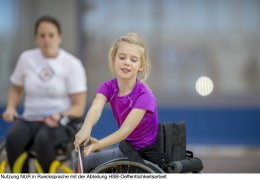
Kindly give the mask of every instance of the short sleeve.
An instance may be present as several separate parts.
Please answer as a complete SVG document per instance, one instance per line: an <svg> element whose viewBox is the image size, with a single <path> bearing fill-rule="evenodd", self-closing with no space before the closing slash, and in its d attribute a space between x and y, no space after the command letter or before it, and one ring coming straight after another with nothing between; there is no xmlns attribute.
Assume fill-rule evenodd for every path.
<svg viewBox="0 0 260 180"><path fill-rule="evenodd" d="M146 110L152 113L154 113L154 112L156 108L156 101L154 96L148 92L144 92L140 94L137 98L134 105L133 104L133 108L142 109Z"/></svg>
<svg viewBox="0 0 260 180"><path fill-rule="evenodd" d="M25 73L26 69L25 70L26 66L25 62L26 58L25 60L23 53L19 58L14 70L14 71L10 78L11 83L15 84L13 85L24 86Z"/></svg>
<svg viewBox="0 0 260 180"><path fill-rule="evenodd" d="M83 66L80 61L75 61L70 68L70 72L68 76L68 92L69 94L73 94L86 91L87 89L87 78L84 67Z"/></svg>
<svg viewBox="0 0 260 180"><path fill-rule="evenodd" d="M113 94L112 82L110 81L105 81L107 82L103 82L97 89L96 93L98 93L102 94L106 97L108 102L110 101Z"/></svg>

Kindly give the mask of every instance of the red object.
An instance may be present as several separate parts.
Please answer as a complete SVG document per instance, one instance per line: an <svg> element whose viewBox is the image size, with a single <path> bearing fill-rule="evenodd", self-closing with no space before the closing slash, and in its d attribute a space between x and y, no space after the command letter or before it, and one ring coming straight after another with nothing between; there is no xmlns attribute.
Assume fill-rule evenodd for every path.
<svg viewBox="0 0 260 180"><path fill-rule="evenodd" d="M77 173L84 173L83 168L83 146L80 145L78 149L78 156L77 169Z"/></svg>

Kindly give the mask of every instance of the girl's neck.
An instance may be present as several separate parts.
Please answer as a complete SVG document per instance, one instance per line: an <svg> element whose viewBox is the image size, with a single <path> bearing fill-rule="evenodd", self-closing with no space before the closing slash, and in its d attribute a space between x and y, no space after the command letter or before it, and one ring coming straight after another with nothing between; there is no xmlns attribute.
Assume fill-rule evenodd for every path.
<svg viewBox="0 0 260 180"><path fill-rule="evenodd" d="M118 86L119 90L118 95L120 96L124 96L130 93L133 89L136 83L136 79L134 79L130 81L124 81L120 79L117 79Z"/></svg>

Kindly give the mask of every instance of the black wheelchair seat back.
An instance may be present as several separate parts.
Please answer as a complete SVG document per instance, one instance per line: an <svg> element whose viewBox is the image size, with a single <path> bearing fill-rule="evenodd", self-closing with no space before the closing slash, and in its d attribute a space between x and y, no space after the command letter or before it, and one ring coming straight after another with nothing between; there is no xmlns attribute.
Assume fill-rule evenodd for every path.
<svg viewBox="0 0 260 180"><path fill-rule="evenodd" d="M166 162L167 163L173 161L175 161L185 159L186 155L186 129L185 124L183 121L179 123L169 122L167 122L159 123L158 128L158 134L156 142L157 151L161 153L165 153L167 157Z"/></svg>
<svg viewBox="0 0 260 180"><path fill-rule="evenodd" d="M167 173L171 173L194 172L200 172L203 168L202 161L198 158L193 158L193 152L186 150L186 128L185 123L182 121L178 123L170 122L163 122L159 123L158 128L158 134L157 139L155 144L149 146L137 151L134 150L130 143L124 141L120 143L120 148L124 154L126 154L131 161L135 161L143 164L144 163L143 159L147 160L157 165L161 168Z"/></svg>
<svg viewBox="0 0 260 180"><path fill-rule="evenodd" d="M182 121L178 123L170 122L165 122L159 123L158 128L158 134L156 142L156 145L157 151L161 153L161 154L165 154L166 158L161 162L160 166L167 172L173 173L180 172L199 172L203 169L203 165L201 160L198 158L193 157L193 152L187 150L186 141L186 126L184 121Z"/></svg>

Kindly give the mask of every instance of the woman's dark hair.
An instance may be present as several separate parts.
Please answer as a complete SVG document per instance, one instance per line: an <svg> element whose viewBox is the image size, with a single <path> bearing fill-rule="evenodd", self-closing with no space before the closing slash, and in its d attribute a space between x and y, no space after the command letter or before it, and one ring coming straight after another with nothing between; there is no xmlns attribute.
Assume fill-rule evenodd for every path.
<svg viewBox="0 0 260 180"><path fill-rule="evenodd" d="M58 20L51 16L47 15L45 16L43 16L38 19L35 24L34 33L36 36L38 29L39 25L43 22L46 22L51 23L56 26L56 27L60 35L61 33L61 27L59 22L58 21Z"/></svg>

